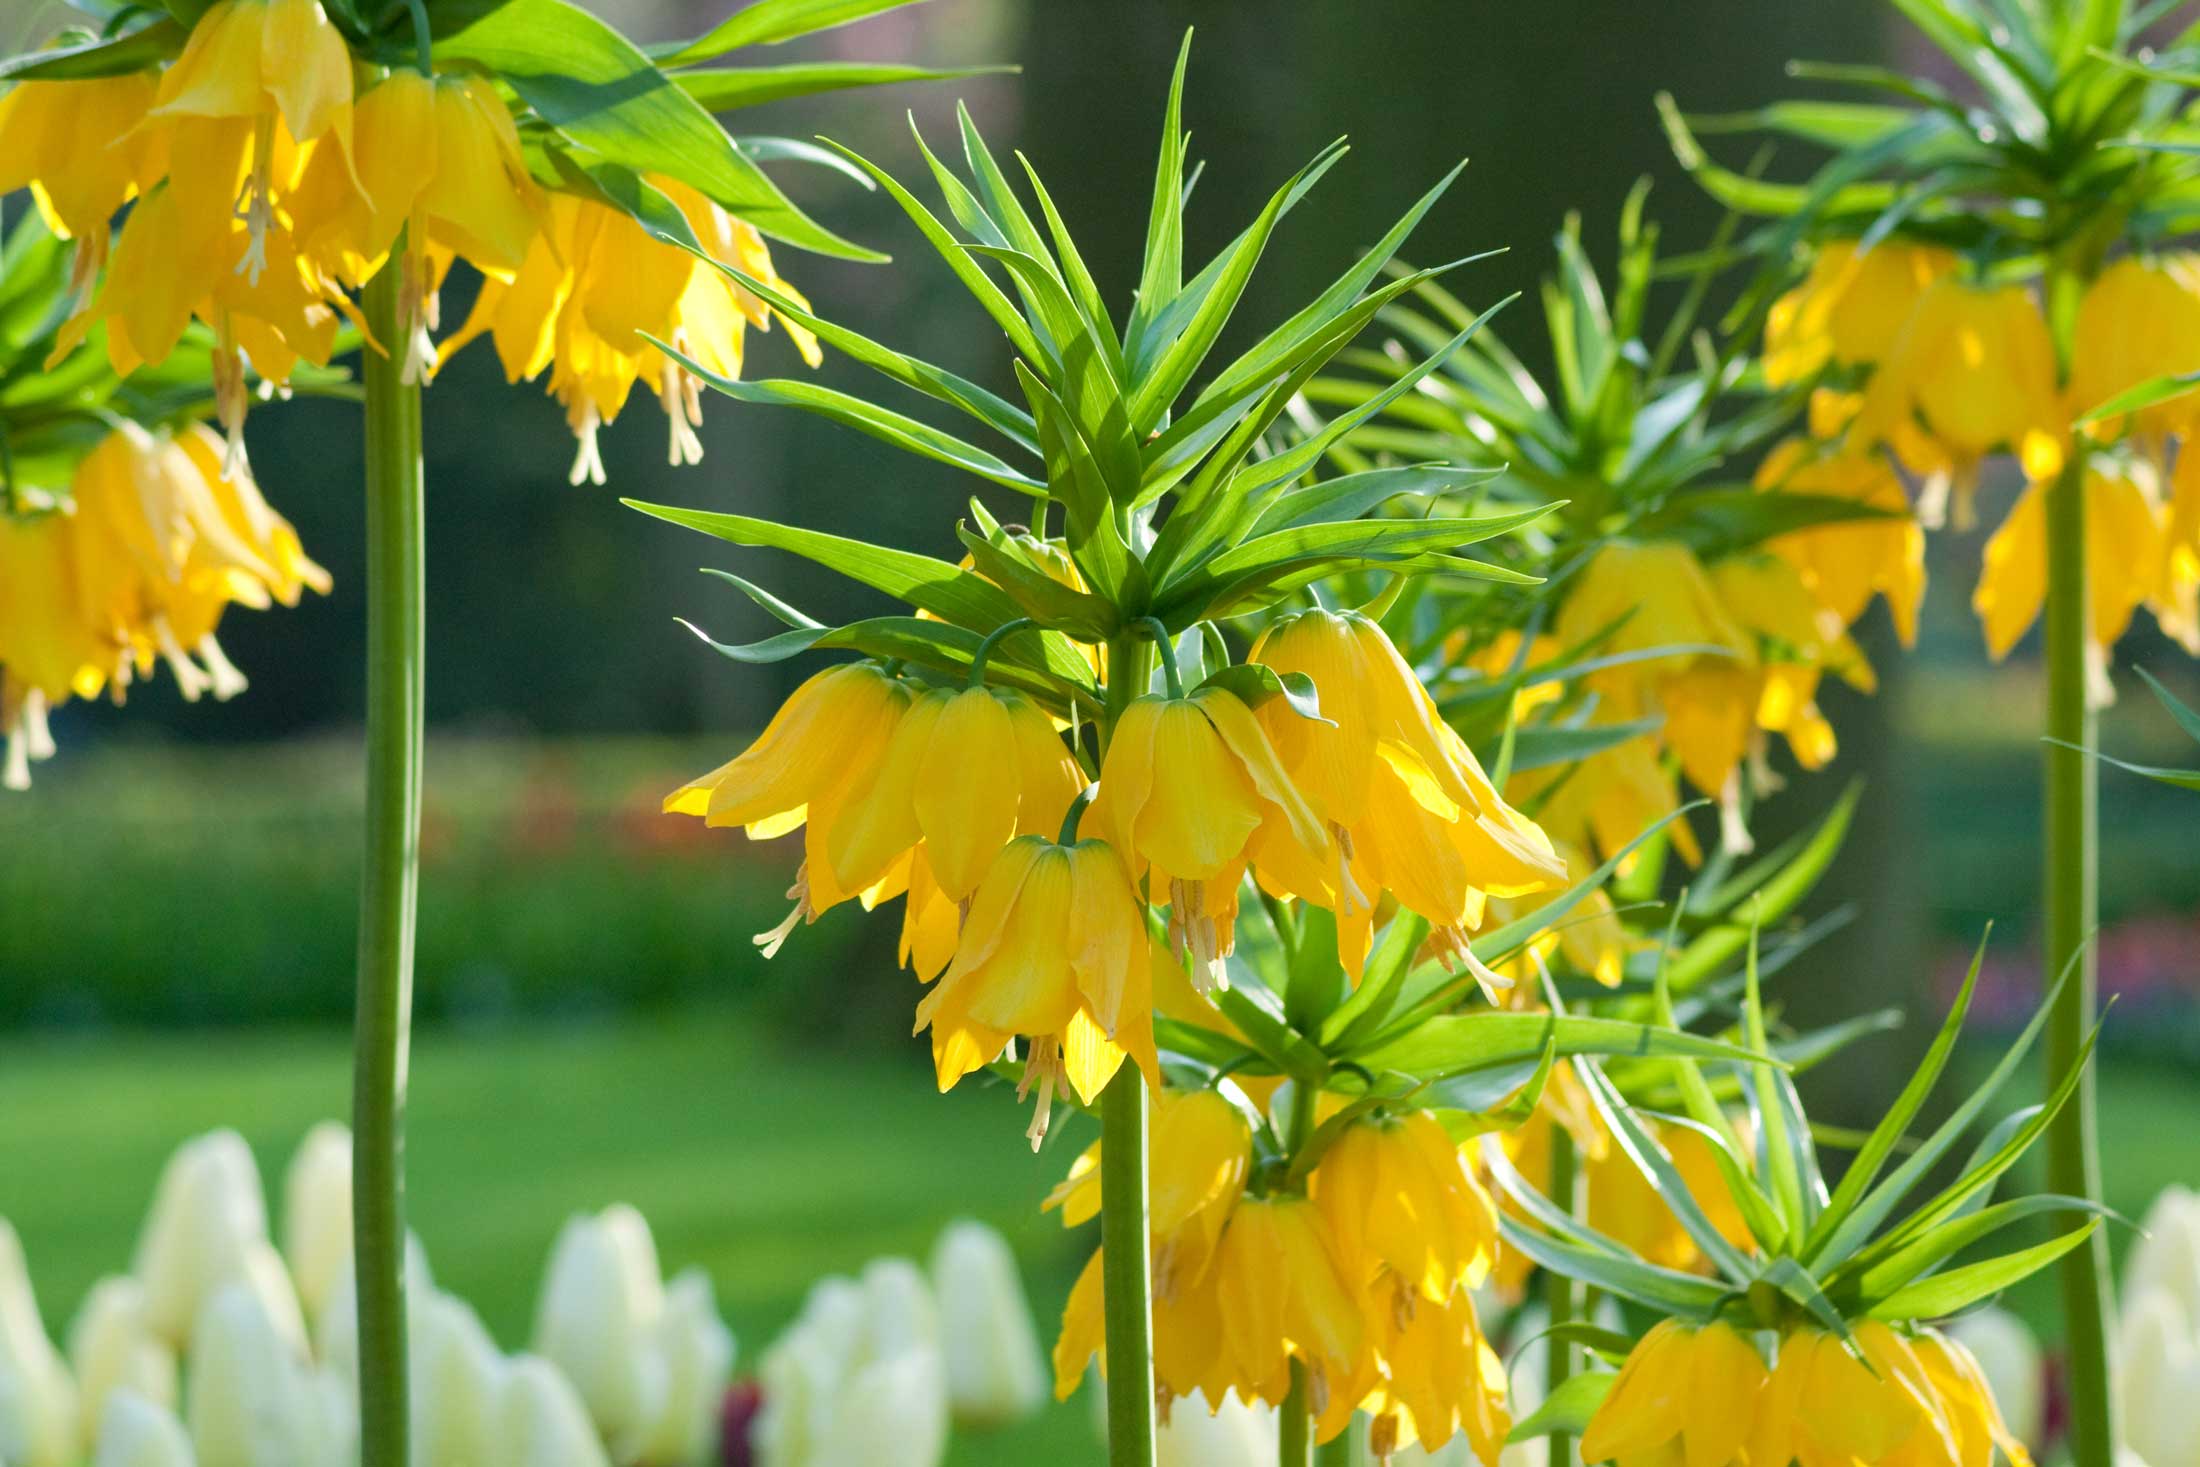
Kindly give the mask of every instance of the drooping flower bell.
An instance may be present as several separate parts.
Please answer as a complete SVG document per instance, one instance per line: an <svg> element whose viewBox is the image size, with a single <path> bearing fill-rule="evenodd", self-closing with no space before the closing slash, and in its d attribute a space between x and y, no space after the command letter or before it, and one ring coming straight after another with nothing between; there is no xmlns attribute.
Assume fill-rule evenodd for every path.
<svg viewBox="0 0 2200 1467"><path fill-rule="evenodd" d="M1376 902L1384 890L1433 924L1432 940L1448 961L1462 961L1487 983L1497 981L1473 957L1464 936L1481 924L1486 896L1515 897L1560 884L1565 869L1541 829L1505 802L1378 624L1359 614L1313 610L1280 620L1265 631L1250 655L1280 673L1304 673L1314 681L1326 723L1299 718L1281 698L1264 705L1258 717L1284 768L1331 833L1339 854L1328 890L1310 886L1303 861L1296 870L1274 860L1265 844L1255 854L1264 880L1337 912L1339 953L1348 973L1357 975L1369 950Z"/></svg>
<svg viewBox="0 0 2200 1467"><path fill-rule="evenodd" d="M1061 845L1046 836L1026 835L1001 847L975 892L952 964L916 1009L916 1033L930 1028L938 1083L942 1092L1002 1054L1011 1039L1023 1035L1029 1042L1019 1097L1036 1091L1036 1109L1029 1133L1035 1149L1044 1136L1057 1090L1066 1086L1087 1103L1094 1101L1128 1055L1155 1085L1160 1080L1151 1022L1151 952L1143 907L1115 849L1100 839Z"/></svg>
<svg viewBox="0 0 2200 1467"><path fill-rule="evenodd" d="M524 263L546 208L542 192L529 178L515 125L494 88L482 77L428 76L400 68L361 95L355 107L351 149L318 148L288 202L303 249L342 281L358 287L379 270L402 229L405 237L400 318L403 381L422 381L437 361L430 333L435 321L434 287L442 272L431 251L464 257L491 278L509 279Z"/></svg>
<svg viewBox="0 0 2200 1467"><path fill-rule="evenodd" d="M1978 463L1987 453L2005 448L2017 454L2032 480L2051 479L2063 464L2069 427L2057 381L2056 353L2047 326L2031 293L2022 286L1978 287L1951 277L1942 277L1924 293L1884 362L1875 371L1851 431L1860 447L1886 441L1903 451L1905 428L1921 428L1949 463L1946 481L1936 473L1919 505L1919 517L1930 529L1944 521L1947 491L1954 489L1954 525L1961 530L1975 522L1973 503Z"/></svg>
<svg viewBox="0 0 2200 1467"><path fill-rule="evenodd" d="M1358 1404L1370 1414L1369 1443L1372 1454L1386 1458L1394 1448L1417 1444L1431 1454L1462 1433L1477 1460L1496 1463L1512 1428L1505 1366L1480 1326L1472 1294L1460 1289L1440 1303L1417 1302L1410 1312L1372 1320L1380 1380ZM1330 1416L1350 1415L1350 1402L1331 1401Z"/></svg>
<svg viewBox="0 0 2200 1467"><path fill-rule="evenodd" d="M1289 1390L1294 1356L1304 1365L1308 1380L1308 1404L1320 1422L1317 1433L1326 1440L1342 1430L1350 1414L1332 1412L1333 1396L1344 1397L1366 1371L1368 1339L1355 1282L1339 1257L1322 1213L1306 1199L1280 1195L1240 1201L1218 1247L1212 1275L1229 1375L1238 1394L1281 1406Z"/></svg>
<svg viewBox="0 0 2200 1467"><path fill-rule="evenodd" d="M1496 1206L1468 1168L1457 1143L1430 1111L1415 1110L1352 1124L1322 1154L1310 1181L1310 1194L1328 1224L1338 1259L1352 1282L1375 1293L1397 1316L1408 1316L1420 1303L1443 1304L1456 1290L1477 1288L1489 1274L1499 1250Z"/></svg>
<svg viewBox="0 0 2200 1467"><path fill-rule="evenodd" d="M2080 302L2073 331L2066 399L2072 415L2086 413L2119 394L2157 377L2179 375L2200 369L2200 262L2187 255L2152 261L2129 255L2110 263L2092 280ZM2127 427L2156 444L2192 426L2195 401L2182 395L2090 426L2089 433L2112 439Z"/></svg>
<svg viewBox="0 0 2200 1467"><path fill-rule="evenodd" d="M2200 453L2189 452L2181 445L2171 480L2171 492L2163 533L2163 561L2157 592L2150 605L2162 630L2192 654L2200 657Z"/></svg>
<svg viewBox="0 0 2200 1467"><path fill-rule="evenodd" d="M13 791L29 788L31 762L52 757L55 752L47 714L72 696L95 697L104 686L114 649L82 615L75 594L73 564L69 551L70 522L55 512L17 520L0 512L0 736L5 738L4 767L0 767L0 785Z"/></svg>
<svg viewBox="0 0 2200 1467"><path fill-rule="evenodd" d="M932 689L917 696L899 722L879 761L854 790L828 844L832 867L844 886L872 885L922 841L929 872L946 899L963 904L975 892L994 856L1016 835L1055 833L1085 780L1047 715L1015 690L982 685L960 689Z"/></svg>
<svg viewBox="0 0 2200 1467"><path fill-rule="evenodd" d="M155 100L158 82L150 71L76 81L19 81L0 96L0 196L28 186L50 231L77 244L69 284L72 295L88 288L107 259L112 218L127 201L152 188L167 170L166 134L142 125Z"/></svg>
<svg viewBox="0 0 2200 1467"><path fill-rule="evenodd" d="M1148 1226L1153 1254L1154 1291L1158 1299L1174 1298L1180 1286L1196 1285L1204 1278L1220 1238L1239 1199L1249 1167L1252 1131L1241 1109L1217 1091L1163 1089L1155 1099L1151 1122ZM1045 1198L1044 1209L1060 1209L1064 1227L1078 1227L1099 1215L1101 1204L1101 1143L1097 1140L1076 1159L1067 1177ZM1057 1392L1065 1398L1085 1364L1081 1355L1064 1381L1058 1376Z"/></svg>
<svg viewBox="0 0 2200 1467"><path fill-rule="evenodd" d="M1886 357L1926 288L1955 269L1955 257L1949 251L1888 240L1865 250L1846 240L1820 246L1804 281L1775 301L1766 318L1763 371L1770 386L1782 387L1808 379L1829 365L1854 366L1879 362Z"/></svg>
<svg viewBox="0 0 2200 1467"><path fill-rule="evenodd" d="M1134 699L1121 714L1108 747L1090 817L1129 863L1134 878L1151 875L1151 890L1169 894L1171 938L1194 958L1194 981L1205 990L1223 981L1224 958L1232 950L1240 880L1251 861L1275 867L1298 892L1334 890L1337 851L1317 815L1280 763L1261 724L1239 698L1221 687L1205 687L1185 696L1150 694Z"/></svg>
<svg viewBox="0 0 2200 1467"><path fill-rule="evenodd" d="M1843 620L1812 593L1792 563L1767 551L1757 549L1723 557L1710 568L1711 581L1739 627L1754 638L1761 683L1748 746L1762 788L1775 782L1763 767L1763 731L1783 734L1798 763L1808 770L1822 767L1835 753L1835 735L1815 702L1821 676L1829 671L1865 693L1876 690L1876 676L1864 655L1847 634Z"/></svg>
<svg viewBox="0 0 2200 1467"><path fill-rule="evenodd" d="M874 888L853 891L839 883L827 850L859 779L877 765L913 698L907 686L871 662L841 664L812 676L793 692L752 745L733 760L671 793L664 801L665 812L703 817L711 827L741 826L751 840L771 839L804 827L805 857L789 895L796 905L785 924L756 939L767 957L774 955L793 928L852 896L861 896L867 908L893 894L906 872L892 872Z"/></svg>
<svg viewBox="0 0 2200 1467"><path fill-rule="evenodd" d="M1755 1344L1727 1324L1717 1322L1698 1328L1670 1319L1659 1322L1636 1344L1581 1439L1584 1462L1615 1460L1623 1467L1685 1461L1693 1467L1726 1467L1760 1460L1743 1454L1751 1439L1760 1394L1770 1374ZM1786 1455L1765 1459L1768 1467L1785 1467Z"/></svg>
<svg viewBox="0 0 2200 1467"><path fill-rule="evenodd" d="M1672 814L1681 804L1674 776L1661 765L1654 736L1645 734L1598 751L1570 767L1558 765L1514 773L1506 791L1516 804L1538 808L1536 819L1561 853L1575 850L1607 858L1618 856L1639 834ZM1701 854L1693 832L1684 821L1667 824L1667 838L1690 866L1698 863ZM1640 857L1631 853L1621 861L1621 874L1632 869ZM1588 871L1574 870L1569 857L1569 879L1580 880Z"/></svg>
<svg viewBox="0 0 2200 1467"><path fill-rule="evenodd" d="M1766 547L1792 563L1813 595L1848 625L1854 625L1875 595L1883 596L1903 646L1915 645L1918 612L1926 586L1924 530L1911 513L1907 496L1893 468L1880 455L1835 451L1816 454L1806 441L1793 438L1775 447L1760 467L1755 482L1758 489L1849 500L1881 515L1808 527L1772 539Z"/></svg>
<svg viewBox="0 0 2200 1467"><path fill-rule="evenodd" d="M1868 1320L1853 1324L1854 1356L1840 1338L1810 1326L1791 1330L1780 1339L1777 1364L1761 1390L1743 1450L1748 1463L1821 1463L1956 1464L1970 1461L1959 1454L1958 1433L1977 1413L1966 1397L1953 1406L1943 1398L1913 1343L1885 1323ZM2011 1460L2029 1467L2021 1446Z"/></svg>
<svg viewBox="0 0 2200 1467"><path fill-rule="evenodd" d="M2137 474L2087 473L2083 488L2090 604L2087 661L2089 695L2097 707L2114 699L2107 673L2110 650L2125 632L2137 607L2160 593L2164 564L2162 516ZM1996 661L2005 657L2038 617L2045 600L2048 562L2047 484L2029 484L1985 546L1982 567L1971 603L1982 624L1988 653Z"/></svg>

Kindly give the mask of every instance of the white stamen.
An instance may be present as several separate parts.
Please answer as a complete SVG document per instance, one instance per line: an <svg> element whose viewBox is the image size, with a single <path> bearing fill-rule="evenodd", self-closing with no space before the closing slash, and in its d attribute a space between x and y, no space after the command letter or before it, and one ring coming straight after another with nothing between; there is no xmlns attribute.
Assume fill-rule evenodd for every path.
<svg viewBox="0 0 2200 1467"><path fill-rule="evenodd" d="M816 914L809 903L806 865L798 871L795 881L785 895L795 903L794 908L778 926L765 933L757 934L751 939L767 960L774 957L797 926L815 919Z"/></svg>
<svg viewBox="0 0 2200 1467"><path fill-rule="evenodd" d="M2088 708L2098 710L2112 706L2116 701L2116 692L2109 674L2108 650L2088 639L2085 648L2085 683Z"/></svg>
<svg viewBox="0 0 2200 1467"><path fill-rule="evenodd" d="M4 761L4 767L0 767L0 788L19 792L28 790L31 785L26 733L20 722L7 733Z"/></svg>
<svg viewBox="0 0 2200 1467"><path fill-rule="evenodd" d="M607 480L598 440L600 417L592 404L585 408L582 420L575 428L577 443L576 454L568 476L569 484L576 486L586 482L599 486L605 485Z"/></svg>
<svg viewBox="0 0 2200 1467"><path fill-rule="evenodd" d="M1920 486L1915 512L1920 525L1930 531L1945 528L1952 483L1950 475L1943 471L1928 475Z"/></svg>
<svg viewBox="0 0 2200 1467"><path fill-rule="evenodd" d="M1754 841L1743 818L1740 799L1740 771L1730 773L1720 792L1719 807L1721 842L1728 850L1737 855L1745 855L1754 851Z"/></svg>
<svg viewBox="0 0 2200 1467"><path fill-rule="evenodd" d="M199 641L194 650L209 675L212 692L217 700L225 701L247 690L249 684L245 676L226 656L213 635L209 634Z"/></svg>
<svg viewBox="0 0 2200 1467"><path fill-rule="evenodd" d="M1785 787L1787 781L1775 771L1770 764L1767 739L1761 730L1752 730L1748 751L1748 766L1752 792L1760 796L1775 793Z"/></svg>
<svg viewBox="0 0 2200 1467"><path fill-rule="evenodd" d="M1034 1152L1040 1149L1049 1128L1052 1107L1059 1087L1065 1094L1067 1090L1058 1037L1050 1036L1033 1036L1029 1042L1029 1054L1017 1093L1018 1102L1036 1090L1037 1100L1033 1119L1026 1133Z"/></svg>
<svg viewBox="0 0 2200 1467"><path fill-rule="evenodd" d="M21 718L29 758L34 761L44 761L54 757L56 750L48 719L48 702L42 691L33 688L25 696Z"/></svg>
<svg viewBox="0 0 2200 1467"><path fill-rule="evenodd" d="M153 620L156 647L176 678L179 692L186 701L195 702L211 687L211 678L194 663L176 640L165 617Z"/></svg>

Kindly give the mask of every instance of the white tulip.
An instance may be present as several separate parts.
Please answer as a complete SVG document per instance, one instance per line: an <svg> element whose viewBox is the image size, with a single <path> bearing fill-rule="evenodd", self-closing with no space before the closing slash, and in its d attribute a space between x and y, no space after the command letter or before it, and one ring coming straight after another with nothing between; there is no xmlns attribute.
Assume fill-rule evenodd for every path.
<svg viewBox="0 0 2200 1467"><path fill-rule="evenodd" d="M967 1220L951 1224L938 1239L931 1260L931 1278L937 1303L951 1409L957 1423L999 1427L1036 1413L1048 1394L1049 1382L1036 1329L1012 1251L1000 1233L982 1223Z"/></svg>
<svg viewBox="0 0 2200 1467"><path fill-rule="evenodd" d="M725 1393L731 1381L736 1350L734 1336L720 1318L710 1280L700 1269L689 1269L666 1285L665 1306L652 1346L661 1361L667 1391L659 1417L640 1442L637 1457L655 1467L700 1467L716 1461Z"/></svg>
<svg viewBox="0 0 2200 1467"><path fill-rule="evenodd" d="M533 1349L563 1371L622 1461L663 1414L669 1389L660 1357L648 1346L663 1317L665 1299L656 1251L646 1220L632 1207L617 1205L594 1217L569 1218L554 1246L536 1309Z"/></svg>
<svg viewBox="0 0 2200 1467"><path fill-rule="evenodd" d="M498 1467L609 1467L609 1460L579 1394L555 1365L539 1357L522 1355L511 1362L502 1395L500 1430L504 1451Z"/></svg>
<svg viewBox="0 0 2200 1467"><path fill-rule="evenodd" d="M307 1317L317 1322L339 1277L348 1271L352 1252L352 1144L349 1129L335 1122L322 1122L308 1133L293 1155L285 1173L281 1244Z"/></svg>
<svg viewBox="0 0 2200 1467"><path fill-rule="evenodd" d="M765 1356L760 1369L763 1403L750 1435L762 1467L935 1467L944 1458L948 1428L946 1368L939 1349L936 1315L922 1275L905 1260L879 1260L866 1269L861 1282L828 1278L813 1289L799 1318Z"/></svg>
<svg viewBox="0 0 2200 1467"><path fill-rule="evenodd" d="M240 1281L225 1285L206 1303L192 1337L185 1412L200 1467L337 1467L350 1443L344 1383L315 1371L253 1285Z"/></svg>
<svg viewBox="0 0 2200 1467"><path fill-rule="evenodd" d="M450 1295L432 1295L416 1303L418 1325L412 1334L419 1344L413 1359L414 1394L412 1424L414 1467L500 1467L505 1458L501 1424L508 1366L472 1308Z"/></svg>
<svg viewBox="0 0 2200 1467"><path fill-rule="evenodd" d="M866 1265L860 1280L866 1298L868 1335L873 1355L884 1356L915 1350L939 1351L941 1343L939 1316L929 1283L914 1263L902 1258L881 1258Z"/></svg>
<svg viewBox="0 0 2200 1467"><path fill-rule="evenodd" d="M2153 1467L2192 1467L2200 1462L2200 1379L2200 1339L2180 1302L2166 1291L2143 1294L2121 1319L2113 1380L2121 1403L2126 1444Z"/></svg>
<svg viewBox="0 0 2200 1467"><path fill-rule="evenodd" d="M103 1279L88 1294L71 1327L68 1338L69 1358L79 1387L83 1425L87 1440L98 1440L108 1398L115 1391L127 1391L142 1405L173 1411L177 1401L177 1366L173 1350L151 1331L144 1290L135 1278L120 1276Z"/></svg>
<svg viewBox="0 0 2200 1467"><path fill-rule="evenodd" d="M2142 1222L2142 1235L2131 1250L2125 1266L2123 1305L2128 1312L2146 1295L2161 1293L2176 1299L2187 1318L2200 1323L2200 1194L2180 1186L2169 1187L2157 1196Z"/></svg>
<svg viewBox="0 0 2200 1467"><path fill-rule="evenodd" d="M1212 1413L1202 1395L1196 1392L1173 1403L1166 1423L1158 1427L1156 1441L1156 1467L1266 1467L1277 1460L1279 1430L1275 1411L1264 1406L1248 1406L1234 1394L1226 1395L1219 1410Z"/></svg>
<svg viewBox="0 0 2200 1467"><path fill-rule="evenodd" d="M127 1386L120 1386L108 1394L99 1421L92 1467L195 1467L196 1459L189 1437L169 1405L146 1398Z"/></svg>
<svg viewBox="0 0 2200 1467"><path fill-rule="evenodd" d="M356 1276L354 1260L348 1256L337 1272L319 1316L313 1338L316 1357L355 1392L358 1377ZM426 1300L436 1292L426 1250L416 1235L407 1234L407 1298L413 1301ZM417 1361L421 1346L418 1310L408 1313L409 1355Z"/></svg>
<svg viewBox="0 0 2200 1467"><path fill-rule="evenodd" d="M266 1213L258 1170L249 1147L236 1132L222 1129L184 1143L167 1162L139 1239L132 1271L146 1289L149 1322L156 1333L178 1349L189 1339L205 1300L244 1269L251 1246L268 1242Z"/></svg>
<svg viewBox="0 0 2200 1467"><path fill-rule="evenodd" d="M1980 1365L2008 1427L2019 1442L2034 1447L2041 1444L2045 1421L2044 1360L2038 1341L2021 1319L2001 1307L1989 1307L1956 1319L1945 1326L1945 1333L1970 1351Z"/></svg>
<svg viewBox="0 0 2200 1467"><path fill-rule="evenodd" d="M810 1467L937 1467L944 1459L949 1429L944 1365L936 1350L912 1349L864 1365L843 1383L822 1430Z"/></svg>
<svg viewBox="0 0 2200 1467"><path fill-rule="evenodd" d="M0 1460L21 1467L72 1467L79 1451L80 1423L75 1385L58 1351L45 1333L23 1250L13 1227L0 1218Z"/></svg>

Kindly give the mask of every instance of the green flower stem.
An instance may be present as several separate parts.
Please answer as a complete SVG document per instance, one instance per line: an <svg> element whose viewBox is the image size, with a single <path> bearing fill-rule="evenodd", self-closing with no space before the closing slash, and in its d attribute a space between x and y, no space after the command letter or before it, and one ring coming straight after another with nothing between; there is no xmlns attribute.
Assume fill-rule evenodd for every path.
<svg viewBox="0 0 2200 1467"><path fill-rule="evenodd" d="M1155 1460L1155 1402L1152 1338L1152 1289L1148 1219L1147 1100L1144 1078L1136 1065L1126 1062L1102 1094L1102 1233L1109 1467L1153 1467ZM1099 727L1103 754L1118 716L1151 680L1152 647L1127 630L1109 640L1107 697Z"/></svg>
<svg viewBox="0 0 2200 1467"><path fill-rule="evenodd" d="M423 497L420 389L401 383L398 359L370 349L362 353L366 419L367 611L366 847L362 878L353 1099L353 1199L362 1461L374 1467L406 1467L409 1446L403 1162L403 1128L416 915L422 750L423 642ZM364 310L373 336L393 350L405 337L400 317L401 253L395 251L364 291Z"/></svg>
<svg viewBox="0 0 2200 1467"><path fill-rule="evenodd" d="M985 683L985 671L991 655L1000 642L1020 631L1037 628L1038 623L1029 617L1019 617L1004 623L985 635L973 655L968 684L971 688L983 687Z"/></svg>
<svg viewBox="0 0 2200 1467"><path fill-rule="evenodd" d="M1311 1467L1313 1460L1313 1406L1310 1396L1309 1374L1303 1362L1295 1358L1290 1363L1290 1384L1279 1414L1279 1467ZM1317 1128L1318 1088L1294 1080L1287 1143L1294 1159Z"/></svg>
<svg viewBox="0 0 2200 1467"><path fill-rule="evenodd" d="M2046 1029L2046 1087L2050 1093L2079 1059L2097 1008L2097 964L2091 939L2098 922L2097 764L2084 750L2097 746L2096 719L2088 700L2086 658L2090 636L2083 456L2076 452L2047 495L2048 582L2045 615L2048 698L2044 778L2045 973L2050 978L2074 963L2075 971L2056 1001ZM2072 1448L2077 1467L2111 1467L2115 1454L2114 1404L2109 1381L2107 1325L2109 1273L2107 1236L2100 1232L2064 1256L2059 1266L2072 1408ZM2096 1201L2102 1197L2094 1077L2088 1072L2047 1131L2047 1190Z"/></svg>
<svg viewBox="0 0 2200 1467"><path fill-rule="evenodd" d="M1552 1126L1548 1197L1554 1205L1570 1214L1579 1214L1579 1165L1572 1137L1560 1126ZM1583 1311L1580 1284L1566 1276L1546 1269L1545 1280L1548 1326L1552 1331L1579 1318ZM1554 1333L1547 1337L1546 1399L1554 1396L1574 1372L1573 1347ZM1566 1467L1572 1459L1572 1439L1566 1432L1555 1430L1548 1435L1548 1467Z"/></svg>
<svg viewBox="0 0 2200 1467"><path fill-rule="evenodd" d="M1137 619L1132 625L1145 630L1152 639L1152 645L1158 650L1168 696L1173 699L1181 699L1184 694L1174 643L1165 625L1159 618L1150 616Z"/></svg>

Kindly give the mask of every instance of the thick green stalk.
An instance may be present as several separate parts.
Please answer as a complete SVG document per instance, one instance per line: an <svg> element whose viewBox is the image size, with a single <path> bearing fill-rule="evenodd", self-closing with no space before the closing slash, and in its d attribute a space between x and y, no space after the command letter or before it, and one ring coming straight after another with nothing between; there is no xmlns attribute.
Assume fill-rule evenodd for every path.
<svg viewBox="0 0 2200 1467"><path fill-rule="evenodd" d="M1152 1286L1148 1222L1147 1099L1144 1079L1136 1064L1124 1064L1102 1095L1102 1225L1106 1384L1110 1467L1151 1467L1155 1460L1155 1400L1152 1337ZM1107 702L1101 720L1102 752L1123 709L1144 689L1151 675L1153 648L1128 632L1109 641Z"/></svg>
<svg viewBox="0 0 2200 1467"><path fill-rule="evenodd" d="M1579 1166L1573 1139L1561 1126L1551 1127L1550 1173L1547 1196L1554 1205L1570 1214L1579 1214ZM1579 1318L1582 1312L1581 1286L1565 1274L1545 1270L1545 1286L1549 1328L1555 1331ZM1573 1346L1554 1332L1544 1341L1547 1354L1545 1398L1553 1397L1574 1372ZM1554 1430L1548 1437L1547 1461L1550 1467L1565 1467L1572 1461L1572 1439L1566 1432Z"/></svg>
<svg viewBox="0 0 2200 1467"><path fill-rule="evenodd" d="M1294 1358L1290 1363L1290 1384L1279 1414L1279 1467L1310 1467L1313 1460L1314 1412L1309 1373L1303 1361ZM1294 1161L1310 1139L1317 1125L1318 1088L1294 1080L1287 1141Z"/></svg>
<svg viewBox="0 0 2200 1467"><path fill-rule="evenodd" d="M362 354L366 420L367 612L366 846L362 882L355 1032L353 1200L362 1458L365 1467L406 1467L408 1440L403 1114L407 1074L416 905L422 750L423 642L423 498L420 389L402 382L397 358L369 349ZM402 255L395 253L364 290L364 308L372 335L394 353L408 340L400 309Z"/></svg>
<svg viewBox="0 0 2200 1467"><path fill-rule="evenodd" d="M2050 981L2074 961L2075 970L2057 1000L2046 1029L2047 1085L2050 1092L2077 1063L2097 1008L2097 967L2091 938L2097 923L2097 765L2083 750L2096 746L2096 719L2088 699L2087 646L2090 639L2083 459L2077 453L2048 493L2048 583L2045 618L2048 700L2044 779L2045 977ZM2115 1454L2114 1402L2109 1381L2107 1332L2109 1271L2107 1237L2098 1232L2059 1263L2069 1369L2073 1456L2078 1467L2111 1467ZM2089 1071L2047 1132L2048 1191L2098 1201L2102 1196L2094 1078Z"/></svg>

